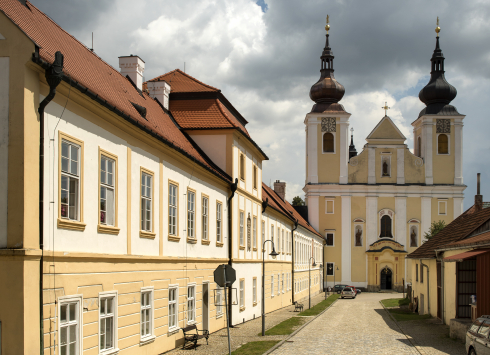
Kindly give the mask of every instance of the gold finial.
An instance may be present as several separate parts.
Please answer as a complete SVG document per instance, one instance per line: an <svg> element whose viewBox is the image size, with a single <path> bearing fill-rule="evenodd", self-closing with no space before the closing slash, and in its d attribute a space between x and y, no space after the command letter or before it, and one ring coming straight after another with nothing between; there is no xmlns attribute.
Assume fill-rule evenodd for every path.
<svg viewBox="0 0 490 355"><path fill-rule="evenodd" d="M330 28L329 21L329 15L327 15L326 22L325 31L326 29L327 35L328 33Z"/></svg>
<svg viewBox="0 0 490 355"><path fill-rule="evenodd" d="M385 106L384 106L381 108L385 110L385 116L387 116L387 110L391 108L387 106L387 102L385 102Z"/></svg>
<svg viewBox="0 0 490 355"><path fill-rule="evenodd" d="M435 30L435 31L437 35L437 37L439 37L439 33L441 29L440 30L439 23L439 17L437 17L437 26Z"/></svg>

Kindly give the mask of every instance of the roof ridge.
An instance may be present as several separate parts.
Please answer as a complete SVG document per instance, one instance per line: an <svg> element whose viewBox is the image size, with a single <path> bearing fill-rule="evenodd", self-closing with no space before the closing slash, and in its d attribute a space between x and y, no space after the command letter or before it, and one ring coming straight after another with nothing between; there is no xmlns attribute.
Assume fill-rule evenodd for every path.
<svg viewBox="0 0 490 355"><path fill-rule="evenodd" d="M146 82L150 82L159 81L158 79L162 78L162 77L170 74L174 72L177 72L183 75L197 83L206 87L214 90L218 92L222 91L212 86L200 81L199 80L177 68L173 70L169 72L163 74L159 76L149 80Z"/></svg>

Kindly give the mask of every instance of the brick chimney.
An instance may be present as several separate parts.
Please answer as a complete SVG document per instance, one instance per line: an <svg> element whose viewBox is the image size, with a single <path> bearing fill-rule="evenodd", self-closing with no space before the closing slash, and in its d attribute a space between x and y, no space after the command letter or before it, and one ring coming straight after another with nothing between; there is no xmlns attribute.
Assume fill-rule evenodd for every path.
<svg viewBox="0 0 490 355"><path fill-rule="evenodd" d="M131 54L130 56L123 56L119 57L119 66L121 70L121 74L126 77L127 75L130 78L139 90L142 90L143 80L143 75L145 68L145 62L139 57Z"/></svg>
<svg viewBox="0 0 490 355"><path fill-rule="evenodd" d="M480 173L478 173L477 176L477 193L475 196L475 205L474 203L475 208L475 212L478 212L482 210L483 208L483 198L481 194L480 193Z"/></svg>
<svg viewBox="0 0 490 355"><path fill-rule="evenodd" d="M168 110L169 108L169 96L171 88L169 84L165 81L149 81L147 82L147 86L149 93L150 97L155 98L162 104L164 108Z"/></svg>
<svg viewBox="0 0 490 355"><path fill-rule="evenodd" d="M280 196L283 201L285 200L286 188L286 182L281 182L280 180L276 180L274 183L274 191Z"/></svg>

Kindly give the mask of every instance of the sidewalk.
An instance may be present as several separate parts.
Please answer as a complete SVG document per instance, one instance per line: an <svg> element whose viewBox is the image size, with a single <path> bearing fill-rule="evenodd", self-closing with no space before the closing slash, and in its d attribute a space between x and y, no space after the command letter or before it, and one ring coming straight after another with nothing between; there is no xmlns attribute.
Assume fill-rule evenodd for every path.
<svg viewBox="0 0 490 355"><path fill-rule="evenodd" d="M230 328L231 346L232 352L244 344L252 341L273 340L282 340L288 337L288 335L268 336L262 337L257 335L261 332L262 321L262 317L257 318L237 325L233 328ZM182 347L166 352L165 355L180 355L184 354L211 355L221 355L228 354L227 329L225 328L209 335L209 345L206 345L205 340L199 340L196 352L192 347L189 349L182 349ZM266 330L271 328L285 320L297 315L300 312L294 312L294 304L266 314ZM311 305L312 307L325 299L325 294L321 293L311 298ZM299 300L299 302L304 304L307 310L308 299Z"/></svg>

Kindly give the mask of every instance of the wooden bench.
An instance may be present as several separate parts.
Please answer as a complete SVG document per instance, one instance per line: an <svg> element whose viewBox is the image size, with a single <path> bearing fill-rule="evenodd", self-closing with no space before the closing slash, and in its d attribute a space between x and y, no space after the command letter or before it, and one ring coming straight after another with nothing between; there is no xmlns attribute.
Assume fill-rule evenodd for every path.
<svg viewBox="0 0 490 355"><path fill-rule="evenodd" d="M188 326L182 329L182 330L184 334L184 342L183 349L184 349L186 344L189 343L194 343L194 349L196 350L197 345L197 341L202 338L205 338L208 346L209 331L207 330L198 330L196 325L190 325ZM200 331L203 334L199 334ZM195 333L191 332L195 331Z"/></svg>
<svg viewBox="0 0 490 355"><path fill-rule="evenodd" d="M304 305L295 301L294 303L295 307L294 311L296 311L294 312L298 311L302 312L303 310Z"/></svg>

